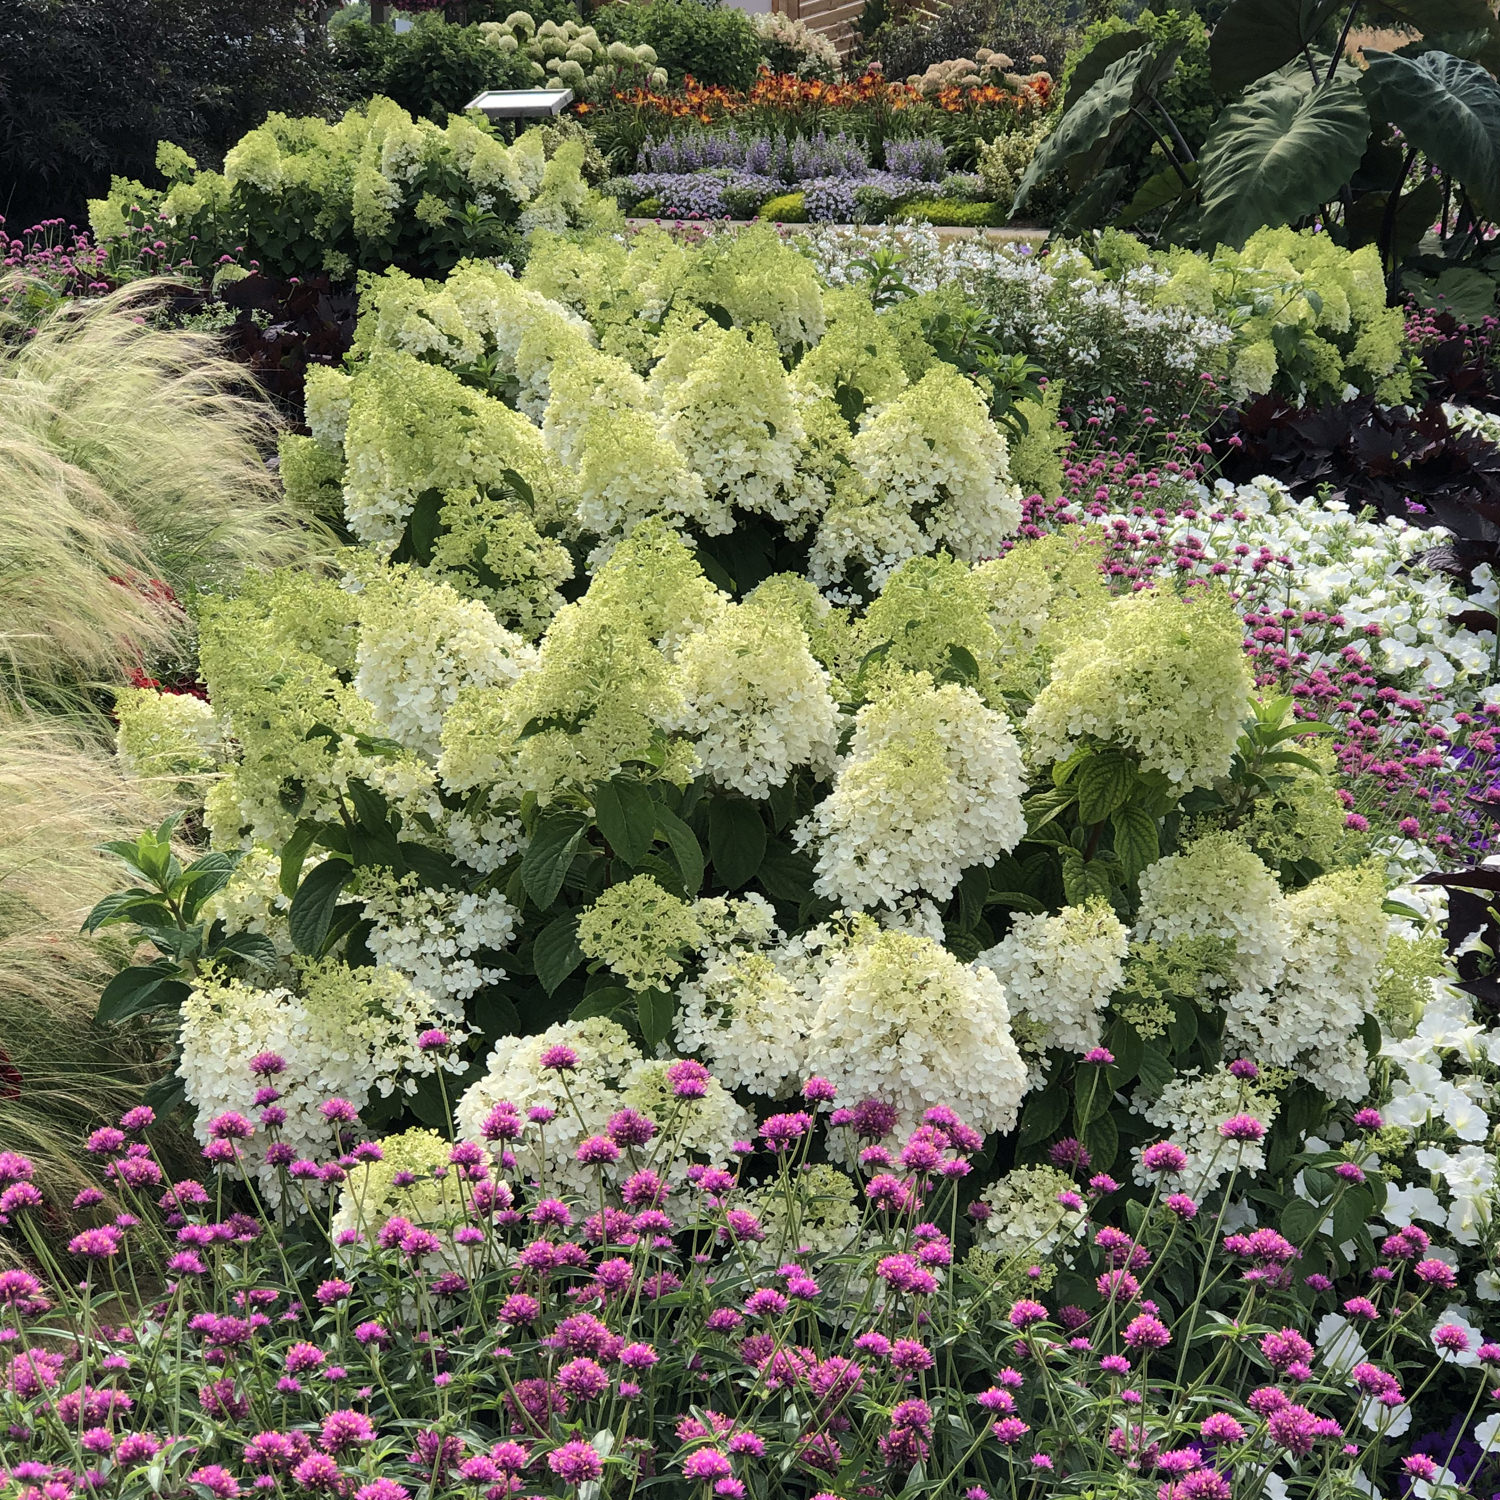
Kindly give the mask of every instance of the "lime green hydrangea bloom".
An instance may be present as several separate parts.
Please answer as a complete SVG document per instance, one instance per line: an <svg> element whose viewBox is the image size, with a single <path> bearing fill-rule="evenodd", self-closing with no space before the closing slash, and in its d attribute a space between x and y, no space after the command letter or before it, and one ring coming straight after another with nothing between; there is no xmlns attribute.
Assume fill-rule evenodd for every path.
<svg viewBox="0 0 1500 1500"><path fill-rule="evenodd" d="M458 1175L449 1167L450 1142L431 1129L416 1128L380 1138L381 1160L354 1165L341 1191L330 1230L335 1240L343 1233L356 1232L369 1245L390 1218L400 1216L414 1224L436 1230L465 1223L468 1208Z"/></svg>
<svg viewBox="0 0 1500 1500"><path fill-rule="evenodd" d="M342 454L331 451L313 438L283 433L278 438L279 473L286 496L304 514L330 520L341 520L343 509L342 481L344 469Z"/></svg>
<svg viewBox="0 0 1500 1500"><path fill-rule="evenodd" d="M121 761L132 774L150 778L167 778L183 781L208 775L216 769L223 751L221 729L213 709L204 700L188 694L168 693L142 688L124 688L117 691L115 705L117 725L116 744Z"/></svg>
<svg viewBox="0 0 1500 1500"><path fill-rule="evenodd" d="M1095 533L1084 531L1019 542L1002 556L981 563L974 571L975 580L985 593L990 623L998 638L997 654L1005 684L1033 697L1046 680L1052 660L1059 651L1104 630L1111 599L1099 570L1100 551Z"/></svg>
<svg viewBox="0 0 1500 1500"><path fill-rule="evenodd" d="M1056 658L1050 678L1025 720L1033 755L1040 764L1063 759L1084 739L1133 751L1144 770L1162 772L1179 791L1209 785L1229 772L1252 680L1242 649L1243 627L1229 600L1220 593L1189 600L1164 591L1144 591L1113 602L1101 636L1069 646Z"/></svg>
<svg viewBox="0 0 1500 1500"><path fill-rule="evenodd" d="M588 957L601 961L631 990L668 989L684 969L683 956L703 942L703 934L691 904L669 893L648 874L608 887L579 918L578 945Z"/></svg>
<svg viewBox="0 0 1500 1500"><path fill-rule="evenodd" d="M232 804L240 824L264 841L278 843L289 834L299 816L333 815L335 801L351 777L359 776L400 799L430 800L434 773L416 754L370 742L380 731L375 711L352 687L358 636L358 598L330 579L288 572L248 576L238 597L206 599L200 621L200 663L214 706L241 751L222 797L216 800L216 837L230 835Z"/></svg>
<svg viewBox="0 0 1500 1500"><path fill-rule="evenodd" d="M1000 640L990 622L987 591L979 572L943 551L935 555L908 559L890 575L878 596L870 604L858 628L866 651L879 651L882 665L930 673L935 679L951 668L979 671L975 686L988 697L992 690ZM965 652L973 665L962 660Z"/></svg>
<svg viewBox="0 0 1500 1500"><path fill-rule="evenodd" d="M683 291L700 306L722 308L740 329L762 324L769 329L781 351L787 353L816 344L824 334L825 320L822 291L811 262L784 242L770 224L755 224L737 235L713 237L703 243L691 260Z"/></svg>
<svg viewBox="0 0 1500 1500"><path fill-rule="evenodd" d="M640 377L621 358L592 351L554 369L543 429L548 444L577 475L577 519L583 529L607 540L628 534L649 517L667 517L676 525L692 522L710 534L728 528L728 505L716 498L711 500L701 478L669 435Z"/></svg>
<svg viewBox="0 0 1500 1500"><path fill-rule="evenodd" d="M755 798L764 798L804 766L826 775L835 761L840 724L838 712L829 691L829 675L815 660L796 614L777 612L770 594L724 607L706 628L686 638L677 653L675 677L683 705L681 713L669 719L667 727L691 736L702 771L716 784Z"/></svg>
<svg viewBox="0 0 1500 1500"><path fill-rule="evenodd" d="M1434 931L1410 936L1394 933L1387 940L1377 984L1377 1011L1384 1030L1399 1037L1410 1034L1432 994L1432 981L1453 978L1453 967L1441 932Z"/></svg>
<svg viewBox="0 0 1500 1500"><path fill-rule="evenodd" d="M846 578L876 590L904 559L945 546L962 561L975 562L1000 551L1021 520L1020 493L1009 477L1006 439L991 419L978 389L950 365L937 365L862 424L850 445L851 475L844 481L819 526L810 561L810 574L822 587L836 586Z"/></svg>
<svg viewBox="0 0 1500 1500"><path fill-rule="evenodd" d="M880 407L900 393L909 383L895 338L862 289L852 288L830 293L825 297L826 333L798 364L793 378L796 389L835 399L853 420L866 407Z"/></svg>
<svg viewBox="0 0 1500 1500"><path fill-rule="evenodd" d="M379 351L357 371L354 381L344 442L347 461L345 480L346 516L358 539L387 553L396 546L418 496L428 491L470 493L475 489L517 493L512 475L519 475L531 496L526 506L537 526L563 521L570 514L570 481L549 453L537 428L514 410L465 384L455 374L400 351Z"/></svg>
<svg viewBox="0 0 1500 1500"><path fill-rule="evenodd" d="M786 497L796 488L798 449L804 435L796 403L773 339L710 324L672 340L651 377L650 388L661 409L665 431L717 503L715 516L703 526L711 534L733 528L733 507L781 518L796 508Z"/></svg>
<svg viewBox="0 0 1500 1500"><path fill-rule="evenodd" d="M1295 766L1256 802L1240 828L1251 846L1274 868L1285 862L1309 860L1327 870L1338 864L1362 863L1369 841L1346 828L1346 809L1339 797L1336 780L1337 760L1331 747L1321 740L1296 741L1296 753L1313 762L1317 769Z"/></svg>
<svg viewBox="0 0 1500 1500"><path fill-rule="evenodd" d="M430 569L467 597L482 601L504 625L529 641L538 638L564 601L560 589L575 573L572 556L562 541L539 531L533 520L506 495L476 491L447 494L439 511L440 532L433 542Z"/></svg>

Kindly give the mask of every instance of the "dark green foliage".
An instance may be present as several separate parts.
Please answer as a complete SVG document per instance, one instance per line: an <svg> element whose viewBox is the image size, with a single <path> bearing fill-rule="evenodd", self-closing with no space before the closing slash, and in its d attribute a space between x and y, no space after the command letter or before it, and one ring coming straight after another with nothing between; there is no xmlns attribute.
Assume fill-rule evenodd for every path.
<svg viewBox="0 0 1500 1500"><path fill-rule="evenodd" d="M340 29L335 42L336 57L345 74L344 87L352 97L362 99L379 94L392 99L413 115L445 124L450 112L458 112L484 88L528 87L530 70L525 59L486 45L477 25L457 26L449 23L438 13L420 16L410 30L399 34L388 26L375 27L357 20Z"/></svg>
<svg viewBox="0 0 1500 1500"><path fill-rule="evenodd" d="M1066 103L1076 102L1077 90L1070 87L1082 60L1099 42L1131 30L1140 30L1158 51L1177 43L1182 47L1170 79L1156 92L1195 154L1203 144L1215 116L1218 102L1210 81L1208 32L1201 16L1192 11L1167 10L1159 15L1147 8L1130 23L1114 15L1086 29L1060 78ZM1119 202L1128 202L1141 185L1164 165L1159 154L1154 154L1155 139L1144 123L1132 119L1111 156L1111 165L1126 167L1126 177L1119 193Z"/></svg>
<svg viewBox="0 0 1500 1500"><path fill-rule="evenodd" d="M82 223L87 198L107 190L111 175L141 177L150 173L159 139L173 140L210 159L273 111L304 112L324 108L333 72L315 9L299 0L6 0L0 7L0 210L16 225L59 214Z"/></svg>
<svg viewBox="0 0 1500 1500"><path fill-rule="evenodd" d="M659 65L667 70L674 86L690 75L701 85L747 90L755 80L761 58L761 46L748 15L736 9L695 0L654 0L649 4L613 4L604 6L591 17L597 33L606 43L619 39L631 45L648 44L656 51Z"/></svg>

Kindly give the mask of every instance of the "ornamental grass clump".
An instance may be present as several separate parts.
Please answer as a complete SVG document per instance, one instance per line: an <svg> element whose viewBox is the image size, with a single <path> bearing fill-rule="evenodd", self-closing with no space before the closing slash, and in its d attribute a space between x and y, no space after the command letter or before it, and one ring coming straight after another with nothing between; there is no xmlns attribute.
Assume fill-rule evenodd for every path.
<svg viewBox="0 0 1500 1500"><path fill-rule="evenodd" d="M307 555L309 534L265 467L275 420L248 389L242 371L203 333L153 327L150 318L164 285L146 282L92 301L58 305L22 340L0 339L0 577L5 580L0 649L7 696L36 706L79 708L90 684L122 682L131 671L179 653L189 628L181 600L204 588L230 584L248 568L282 564Z"/></svg>
<svg viewBox="0 0 1500 1500"><path fill-rule="evenodd" d="M285 1137L287 1098L317 1085L296 1061L270 1051L236 1061L254 1103L210 1119L200 1174L174 1179L159 1160L154 1110L135 1104L87 1140L97 1182L75 1196L87 1224L62 1241L29 1156L0 1151L0 1225L29 1260L0 1272L0 1413L8 1425L0 1483L17 1500L170 1493L419 1500L446 1494L624 1497L647 1485L684 1500L902 1495L1096 1495L1101 1483L1188 1500L1266 1493L1326 1499L1419 1481L1433 1494L1462 1494L1451 1469L1462 1436L1489 1451L1500 1347L1448 1304L1455 1274L1416 1225L1383 1237L1369 1275L1338 1288L1322 1273L1317 1222L1295 1238L1230 1217L1243 1161L1266 1135L1266 1123L1242 1106L1204 1142L1220 1187L1180 1187L1191 1154L1173 1139L1156 1139L1136 1153L1143 1188L1124 1214L1121 1183L1083 1164L1022 1169L981 1199L968 1188L981 1132L943 1103L898 1124L899 1109L815 1075L758 1127L726 1115L722 1086L697 1062L631 1063L624 1041L596 1019L514 1046L452 1139L429 1129L374 1139L348 1099L324 1096L297 1145ZM1463 1411L1447 1452L1410 1445L1414 1416ZM1384 1125L1370 1110L1347 1121L1352 1153L1368 1156ZM1343 1160L1315 1212L1335 1215L1360 1168ZM278 1207L264 1205L256 1160L271 1164ZM422 1046L442 1059L453 1039L432 1029ZM1252 1100L1253 1064L1236 1075Z"/></svg>
<svg viewBox="0 0 1500 1500"><path fill-rule="evenodd" d="M80 1141L104 1110L124 1110L157 1074L154 1040L93 1024L100 991L129 958L129 947L116 933L88 938L77 931L85 915L116 883L115 866L97 847L125 827L159 820L168 789L128 776L95 745L54 725L0 720L0 1137L7 1149L26 1152L35 1164L35 1179L65 1217L49 1221L54 1231L63 1225L71 1196L91 1182ZM9 1239L0 1243L0 1263L13 1256L19 1247Z"/></svg>

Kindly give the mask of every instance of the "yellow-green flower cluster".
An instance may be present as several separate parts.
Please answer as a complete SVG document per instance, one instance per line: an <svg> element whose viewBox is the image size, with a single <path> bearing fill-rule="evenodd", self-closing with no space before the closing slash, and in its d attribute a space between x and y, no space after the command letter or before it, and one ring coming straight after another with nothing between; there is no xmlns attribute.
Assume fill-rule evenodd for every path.
<svg viewBox="0 0 1500 1500"><path fill-rule="evenodd" d="M1062 652L1026 720L1032 753L1039 763L1064 759L1080 741L1089 740L1133 750L1143 770L1161 771L1178 791L1210 785L1230 770L1252 680L1243 652L1243 627L1228 598L1218 594L1190 600L1162 591L1146 591L1119 599L1111 606L1099 638L1080 642Z"/></svg>
<svg viewBox="0 0 1500 1500"><path fill-rule="evenodd" d="M398 543L418 497L433 490L444 498L494 492L505 496L539 528L561 519L571 485L546 448L536 427L518 412L464 383L456 374L403 351L384 349L375 352L354 379L344 440L346 517L355 537L388 556ZM521 498L514 475L524 482L530 498Z"/></svg>
<svg viewBox="0 0 1500 1500"><path fill-rule="evenodd" d="M1058 1202L1058 1194L1075 1191L1076 1183L1064 1173L1047 1165L1015 1167L994 1182L981 1196L981 1200L990 1210L981 1240L983 1247L1011 1262L1024 1261L1029 1263L1051 1258L1060 1248L1067 1252L1083 1233L1087 1217L1081 1209L1067 1207Z"/></svg>
<svg viewBox="0 0 1500 1500"><path fill-rule="evenodd" d="M443 720L461 691L496 687L515 682L534 662L535 652L519 637L503 627L483 603L462 598L449 584L406 566L395 568L363 567L357 571L359 628L354 690L374 711L381 734L435 757L440 751Z"/></svg>
<svg viewBox="0 0 1500 1500"><path fill-rule="evenodd" d="M977 562L1000 551L1020 522L1020 491L1009 479L1006 439L992 421L976 387L950 365L937 364L865 422L850 444L849 457L855 479L836 499L815 540L810 567L815 582L833 584L857 566L876 588L904 558L945 547L963 561Z"/></svg>
<svg viewBox="0 0 1500 1500"><path fill-rule="evenodd" d="M861 1217L858 1189L848 1174L827 1163L808 1164L796 1179L790 1194L776 1181L751 1190L746 1196L746 1206L758 1217L766 1239L749 1248L764 1264L780 1264L793 1254L808 1250L816 1254L838 1254L853 1245Z"/></svg>
<svg viewBox="0 0 1500 1500"><path fill-rule="evenodd" d="M840 724L827 673L813 657L801 623L766 600L753 597L743 604L728 604L705 629L687 638L678 651L675 672L682 708L666 725L691 737L701 770L718 785L760 799L804 766L826 775L834 763Z"/></svg>
<svg viewBox="0 0 1500 1500"><path fill-rule="evenodd" d="M684 784L691 773L693 750L685 740L666 740L664 726L681 714L681 697L660 643L670 644L722 607L722 601L684 547L669 530L646 528L627 539L598 573L583 599L560 610L539 646L536 665L506 687L469 688L460 692L444 723L441 774L448 787L465 792L483 785L505 797L532 794L545 804L566 786L584 789L613 776L628 759L658 765L661 776Z"/></svg>
<svg viewBox="0 0 1500 1500"><path fill-rule="evenodd" d="M1017 544L1002 556L983 562L975 570L975 577L985 591L990 623L998 637L1004 683L1034 695L1047 680L1053 658L1068 646L1103 632L1110 599L1099 569L1099 551L1092 535L1059 534Z"/></svg>
<svg viewBox="0 0 1500 1500"><path fill-rule="evenodd" d="M1221 246L1210 259L1179 249L1162 258L1170 278L1159 294L1162 301L1180 302L1200 312L1228 316L1236 331L1229 376L1231 394L1238 399L1275 389L1310 403L1339 398L1347 384L1393 405L1411 398L1402 308L1387 306L1386 283L1378 249L1371 243L1351 252L1324 235L1282 227L1258 230L1238 252Z"/></svg>
<svg viewBox="0 0 1500 1500"><path fill-rule="evenodd" d="M542 131L527 131L511 146L470 116L455 112L443 128L426 119L415 120L392 101L378 96L333 120L272 114L227 151L222 174L197 170L184 154L169 161L175 180L165 194L117 177L107 199L90 202L91 223L102 240L124 232L128 208L139 205L188 250L195 235L204 246L240 242L260 250L265 268L287 273L322 268L344 277L356 267L389 265L404 237L415 247L434 223L476 212L498 226L569 228L595 216L582 175L583 143L568 142L547 159Z"/></svg>
<svg viewBox="0 0 1500 1500"><path fill-rule="evenodd" d="M850 754L840 765L832 791L798 830L799 841L816 846L817 890L853 908L894 907L904 898L921 892L946 900L967 867L987 864L1019 842L1026 829L1020 800L1025 786L1019 749L1005 713L988 708L972 689L952 683L936 685L927 673L890 675L858 714Z"/></svg>
<svg viewBox="0 0 1500 1500"><path fill-rule="evenodd" d="M188 694L169 693L147 688L123 688L116 693L117 749L121 760L132 773L143 777L183 780L204 776L214 770L222 753L221 732L212 709L204 700Z"/></svg>
<svg viewBox="0 0 1500 1500"><path fill-rule="evenodd" d="M333 800L354 775L409 795L431 785L432 775L413 754L383 757L361 748L360 739L379 733L375 711L351 686L357 640L358 598L329 579L289 571L248 577L238 596L205 600L200 623L200 661L215 711L240 753L212 802L215 841L233 847L246 827L255 838L280 845L301 815L331 814Z"/></svg>
<svg viewBox="0 0 1500 1500"><path fill-rule="evenodd" d="M701 945L704 936L691 904L671 894L647 874L607 887L579 919L577 941L584 954L602 962L632 990L669 989L682 970L684 953Z"/></svg>
<svg viewBox="0 0 1500 1500"><path fill-rule="evenodd" d="M455 1227L466 1219L467 1207L456 1171L449 1165L450 1142L432 1129L416 1128L380 1138L381 1159L353 1166L341 1191L330 1229L335 1242L353 1232L369 1245L390 1218L400 1216L419 1226L435 1229Z"/></svg>
<svg viewBox="0 0 1500 1500"><path fill-rule="evenodd" d="M250 1060L259 1053L276 1052L287 1065L277 1081L286 1118L277 1135L301 1156L323 1155L334 1140L320 1110L322 1103L335 1094L362 1110L373 1098L414 1091L420 1078L437 1070L440 1054L421 1052L416 1039L427 1028L452 1024L423 992L389 968L349 968L334 961L309 966L299 986L260 990L240 980L204 979L183 1003L178 1071L190 1104L196 1109L198 1137L207 1141L208 1120L227 1110L254 1117L257 1112L254 1097L260 1081L250 1070ZM276 1169L252 1158L246 1164L257 1174L262 1191L276 1201L280 1191Z"/></svg>
<svg viewBox="0 0 1500 1500"><path fill-rule="evenodd" d="M1012 1129L1027 1085L1027 1072L1011 1035L1008 1009L1000 983L989 970L965 966L929 938L888 930L854 945L835 958L821 988L821 999L808 1042L809 1070L834 1082L842 1098L857 1100L878 1096L898 1109L898 1131L911 1130L934 1101L943 1100L980 1132Z"/></svg>

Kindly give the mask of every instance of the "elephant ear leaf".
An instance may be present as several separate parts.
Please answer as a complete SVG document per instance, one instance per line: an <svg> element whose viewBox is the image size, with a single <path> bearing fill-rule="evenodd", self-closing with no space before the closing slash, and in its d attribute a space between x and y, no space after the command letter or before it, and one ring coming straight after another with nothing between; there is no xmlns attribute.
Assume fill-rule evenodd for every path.
<svg viewBox="0 0 1500 1500"><path fill-rule="evenodd" d="M1158 51L1149 42L1112 61L1093 84L1070 104L1051 133L1039 147L1020 183L1010 212L1016 215L1036 185L1054 171L1067 167L1075 189L1095 174L1120 136L1133 108L1166 79L1175 63L1181 43L1173 43Z"/></svg>
<svg viewBox="0 0 1500 1500"><path fill-rule="evenodd" d="M1368 66L1362 82L1383 115L1399 128L1409 144L1464 185L1474 202L1488 218L1500 216L1500 85L1481 65L1439 50L1413 57L1371 51L1365 54Z"/></svg>
<svg viewBox="0 0 1500 1500"><path fill-rule="evenodd" d="M1219 94L1231 94L1289 63L1309 48L1322 26L1343 4L1345 0L1232 0L1214 27L1209 48L1212 86Z"/></svg>
<svg viewBox="0 0 1500 1500"><path fill-rule="evenodd" d="M1145 31L1138 28L1128 28L1102 37L1072 65L1072 71L1068 77L1062 107L1064 114L1081 101L1110 65L1131 53L1151 44L1151 38Z"/></svg>
<svg viewBox="0 0 1500 1500"><path fill-rule="evenodd" d="M1201 240L1206 249L1219 242L1239 249L1257 228L1291 223L1312 212L1341 189L1361 163L1370 129L1369 113L1353 70L1343 68L1317 88L1304 71L1283 68L1225 108L1215 123L1201 153Z"/></svg>

